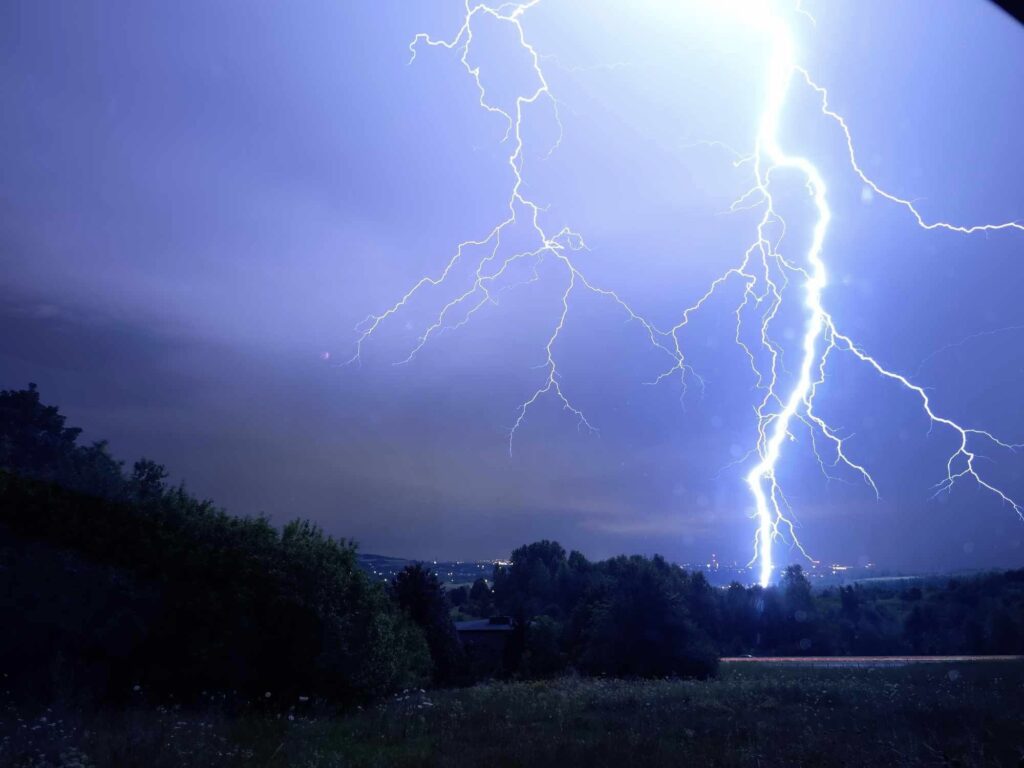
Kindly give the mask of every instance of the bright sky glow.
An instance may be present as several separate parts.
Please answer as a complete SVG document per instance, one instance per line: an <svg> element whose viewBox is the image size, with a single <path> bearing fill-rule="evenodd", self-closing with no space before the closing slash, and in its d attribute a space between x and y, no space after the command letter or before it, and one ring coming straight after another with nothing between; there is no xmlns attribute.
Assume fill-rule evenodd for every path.
<svg viewBox="0 0 1024 768"><path fill-rule="evenodd" d="M505 120L511 181L506 216L482 237L459 243L443 269L416 282L392 305L359 325L353 362L358 362L364 345L385 321L398 313L424 289L443 285L462 262L475 257L475 280L441 307L402 362L409 363L435 335L462 327L479 311L498 302L498 293L541 278L536 268L548 258L561 265L561 307L551 322L539 386L520 405L509 433L509 447L533 407L543 398L554 398L582 429L597 431L589 418L564 392L556 349L576 295L585 291L607 300L610 306L641 326L649 342L673 361L658 382L676 373L684 384L691 369L679 333L726 282L739 281L744 285L742 302L736 309L736 341L748 357L761 397L755 409L758 439L749 456L752 464L745 478L755 503L754 557L761 585L770 583L775 567L773 545L786 539L809 560L817 562L801 545L778 473L787 439L794 440L795 420L811 430L813 452L826 478L829 465L842 464L859 475L878 496L879 490L866 465L849 457L842 436L815 411L815 395L826 382L829 355L843 350L916 395L930 423L951 429L959 439L938 490L949 490L960 479L972 480L1024 519L1024 508L1004 491L984 478L976 466L975 440L1010 452L1024 445L1007 442L982 429L967 427L934 413L926 391L902 375L889 370L838 330L822 299L828 283L826 241L832 216L824 176L812 160L780 145L780 128L790 90L803 85L820 97L822 118L833 120L844 133L852 169L874 193L908 210L917 226L965 235L988 231L1024 229L1016 222L961 224L925 221L912 202L883 190L860 169L847 122L829 107L827 91L800 65L789 18L800 15L813 25L815 20L798 4L784 13L763 2L729 2L723 7L770 40L764 103L750 106L759 115L753 153L736 161L753 166L754 185L733 206L761 208L754 241L737 265L714 280L698 302L682 311L680 322L668 329L659 328L613 290L588 278L575 256L587 248L583 235L565 225L553 231L542 223L543 206L528 194L524 177L525 128L532 107L545 100L553 108L559 128L557 139L546 152L555 152L566 138L558 115L559 103L546 77L543 56L529 39L523 21L542 0L492 6L467 0L461 26L450 39L418 33L410 45L412 63L423 48L442 48L454 53L477 88L480 108ZM536 76L534 89L517 95L508 109L490 96L482 68L471 61L475 30L483 17L511 27ZM791 171L799 175L816 210L806 253L793 255L780 246L787 226L774 192L775 178ZM782 346L772 333L779 313L796 300L805 308L796 377L781 376ZM533 233L530 246L503 254L503 236L524 222ZM754 349L743 340L744 324L756 322L758 342ZM523 262L529 267L525 280L508 282L506 274ZM815 436L830 446L831 460L819 452Z"/></svg>
<svg viewBox="0 0 1024 768"><path fill-rule="evenodd" d="M1024 499L1024 412L1024 287L1020 73L1024 68L1024 28L987 0L946 3L938 14L933 0L541 0L534 2L362 0L277 4L14 2L2 6L0 141L7 150L0 190L0 382L6 389L32 382L91 438L107 437L116 456L156 458L193 491L239 513L266 513L280 523L302 514L370 552L431 560L505 557L518 544L549 537L596 560L622 553L661 554L681 564L717 561L753 583L803 559L906 572L1024 565L1024 527L1013 503Z"/></svg>

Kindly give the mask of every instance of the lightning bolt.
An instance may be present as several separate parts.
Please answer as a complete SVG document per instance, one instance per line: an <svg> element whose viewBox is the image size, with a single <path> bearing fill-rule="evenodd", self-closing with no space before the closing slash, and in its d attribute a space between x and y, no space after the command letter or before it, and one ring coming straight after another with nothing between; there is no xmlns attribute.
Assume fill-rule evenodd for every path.
<svg viewBox="0 0 1024 768"><path fill-rule="evenodd" d="M400 364L410 363L434 336L463 326L481 309L498 303L501 294L521 284L540 280L539 265L553 261L562 280L560 302L544 347L541 378L533 392L520 403L509 431L509 446L534 405L544 397L554 398L582 429L597 430L563 388L556 352L576 295L584 291L599 296L636 325L643 337L667 357L667 367L651 384L678 377L684 393L689 376L701 381L687 360L682 335L694 315L727 283L742 284L742 297L735 309L735 341L748 359L759 398L754 410L758 438L743 462L753 461L744 478L754 502L754 550L750 565L757 567L759 584L770 584L774 570L773 543L786 540L814 563L797 536L795 519L777 476L786 440L793 440L798 424L809 431L811 448L824 475L831 479L829 467L843 466L857 475L878 497L878 487L867 468L852 457L841 434L820 416L814 404L820 387L826 383L828 363L834 354L846 353L915 398L931 427L949 431L956 441L934 493L949 492L958 481L971 480L1024 519L1024 507L976 468L981 445L1015 452L1024 444L1009 442L984 429L964 425L941 413L924 387L883 364L838 328L822 297L829 280L824 255L831 214L825 180L811 159L787 152L780 144L780 123L793 85L806 87L818 98L821 116L837 125L844 139L852 172L877 195L906 210L917 227L962 235L1024 229L1018 222L966 226L924 217L911 201L884 190L862 170L847 121L829 105L829 93L800 65L787 17L766 0L730 0L739 16L769 36L771 53L753 153L735 153L735 166L752 166L752 187L737 199L730 210L761 209L753 241L734 266L719 275L670 328L659 328L614 291L589 279L576 256L588 248L581 234L567 226L545 227L546 207L525 192L523 126L530 110L545 102L553 111L560 135L547 154L558 148L564 134L558 107L542 65L557 58L539 53L527 37L522 19L540 0L491 5L466 1L461 25L450 39L418 33L409 45L411 64L424 46L455 52L478 93L479 107L504 121L510 187L506 215L482 237L459 242L440 272L420 278L391 306L359 323L351 363L359 362L365 344L385 322L403 310L416 295L452 285L458 269L469 262L473 273L468 285L443 302ZM509 109L490 99L478 66L469 62L476 27L484 18L510 27L531 64L536 86L518 97ZM801 176L816 214L807 251L794 258L780 248L786 227L773 195L773 179L787 172ZM797 370L792 375L782 366L783 347L772 335L773 324L796 292L805 310ZM530 246L505 255L503 237L520 224L528 226ZM798 0L791 12L815 22ZM525 279L515 277L523 264L531 275Z"/></svg>

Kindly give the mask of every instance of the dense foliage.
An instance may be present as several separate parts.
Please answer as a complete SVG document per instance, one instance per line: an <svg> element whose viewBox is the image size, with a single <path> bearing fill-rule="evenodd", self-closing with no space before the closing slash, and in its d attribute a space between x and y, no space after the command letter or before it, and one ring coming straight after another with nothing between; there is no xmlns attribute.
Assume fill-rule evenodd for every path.
<svg viewBox="0 0 1024 768"><path fill-rule="evenodd" d="M583 671L626 675L703 674L712 671L714 655L761 655L1024 654L1024 570L988 573L969 577L887 581L814 590L800 565L786 567L777 586L765 588L734 583L724 590L710 587L701 573L690 573L659 558L620 557L592 564L577 552L567 555L556 542L543 541L516 549L511 565L494 569L495 609L515 616L528 626L526 647L531 648L531 632L546 639L535 641L550 651L541 666L550 671L570 667Z"/></svg>
<svg viewBox="0 0 1024 768"><path fill-rule="evenodd" d="M488 617L494 613L493 591L485 579L481 577L476 579L469 587L462 585L448 590L447 596L452 606L459 609L467 615Z"/></svg>
<svg viewBox="0 0 1024 768"><path fill-rule="evenodd" d="M620 557L593 563L576 551L568 556L556 542L542 541L515 549L509 566L494 569L494 597L497 609L514 617L526 629L524 663L526 673L551 674L570 666L584 673L629 676L705 676L714 674L718 661L712 638L714 611L714 592L701 573L692 574L660 558Z"/></svg>
<svg viewBox="0 0 1024 768"><path fill-rule="evenodd" d="M437 685L463 684L478 676L552 677L569 670L598 677L714 676L720 655L824 655L1024 653L1024 570L964 578L883 583L814 590L800 566L787 567L777 586L712 588L701 573L691 573L658 557L622 556L595 563L548 540L522 546L492 577L445 593L436 576L420 564L404 569L387 588L371 580L357 565L353 543L333 539L301 519L277 529L264 518L235 517L169 483L162 466L143 458L126 471L101 442L83 446L56 407L42 404L35 387L0 393L0 592L11 607L0 629L0 663L9 688L49 697L62 692L118 699L140 689L193 698L205 690L236 691L246 697L272 701L302 695L344 702L363 701L432 680ZM511 616L514 622L496 669L463 650L451 621L452 608L461 616Z"/></svg>
<svg viewBox="0 0 1024 768"><path fill-rule="evenodd" d="M719 596L722 616L719 644L724 654L751 653L762 655L1008 654L1024 653L1024 569L953 578L945 577L866 582L814 591L797 565L789 567L779 587L764 589L733 584Z"/></svg>
<svg viewBox="0 0 1024 768"><path fill-rule="evenodd" d="M434 669L434 681L439 684L449 684L466 679L464 655L450 615L451 605L437 576L424 566L418 563L406 567L394 579L391 586L394 598L402 609L422 631L426 639Z"/></svg>
<svg viewBox="0 0 1024 768"><path fill-rule="evenodd" d="M42 405L33 386L26 390L0 392L0 557L0 590L19 608L7 613L0 638L0 656L11 684L47 696L62 686L116 699L138 686L191 697L206 689L237 690L262 698L299 694L355 702L423 681L431 671L423 634L357 566L353 544L332 539L307 521L294 521L278 531L264 518L237 518L166 483L164 468L143 459L127 474L102 443L78 446L79 430L66 427L56 407Z"/></svg>

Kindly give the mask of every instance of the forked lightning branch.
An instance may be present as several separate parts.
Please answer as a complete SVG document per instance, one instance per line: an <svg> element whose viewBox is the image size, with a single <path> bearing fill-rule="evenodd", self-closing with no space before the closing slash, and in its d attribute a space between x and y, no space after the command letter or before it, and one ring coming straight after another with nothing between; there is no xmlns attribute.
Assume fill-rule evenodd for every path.
<svg viewBox="0 0 1024 768"><path fill-rule="evenodd" d="M906 210L910 225L962 236L1001 230L1024 231L1021 223L959 224L925 218L911 201L884 190L862 171L846 120L830 107L828 93L801 64L789 22L807 15L798 5L785 11L759 0L736 0L726 3L739 23L752 24L771 41L763 103L753 106L759 116L750 154L741 160L752 169L751 187L737 203L761 212L749 246L730 267L699 292L700 299L680 311L675 326L658 327L610 287L594 283L580 266L579 254L587 248L582 234L563 224L556 229L545 227L542 206L524 191L524 127L530 106L546 100L558 115L558 103L544 70L545 56L531 44L525 21L541 0L492 6L467 2L461 26L447 39L421 33L409 44L413 61L428 48L458 57L479 96L479 107L505 122L509 187L506 215L475 237L458 244L437 272L419 279L389 307L360 323L352 363L381 325L404 310L413 297L429 289L449 285L456 271L470 261L473 275L469 285L448 295L401 362L409 362L436 334L462 326L517 283L509 278L525 265L533 280L540 279L537 265L553 260L560 276L560 303L551 318L536 387L513 414L509 450L519 428L541 398L552 398L584 428L594 430L596 421L575 404L559 372L559 341L578 294L588 292L606 299L610 308L641 326L645 339L666 356L666 369L657 381L675 377L683 384L693 375L682 334L691 319L727 284L741 285L741 302L735 307L736 341L749 361L756 392L756 444L751 447L745 481L754 502L753 564L762 585L770 583L774 569L773 544L786 540L813 561L800 542L777 470L786 457L786 444L797 427L810 429L812 450L823 472L842 464L879 495L870 471L870 457L855 457L840 434L817 412L816 399L827 382L830 357L841 354L850 355L915 401L934 428L947 431L956 438L935 493L948 492L957 482L972 481L1024 520L1024 507L977 466L981 448L1011 451L1024 447L985 429L948 418L925 389L880 362L838 326L823 299L828 280L828 239L831 214L827 183L817 166L794 147L783 146L778 135L790 93L796 88L808 88L820 104L820 118L831 122L845 140L850 170L877 195ZM510 26L536 74L536 89L518 95L511 107L500 107L485 88L480 66L470 62L476 28L484 19ZM779 233L786 228L773 196L773 179L781 169L801 175L816 213L805 253L784 253ZM781 312L798 299L804 316L797 368L790 377L781 375L781 344L772 335ZM525 225L531 236L530 246L509 255L501 251L512 227Z"/></svg>

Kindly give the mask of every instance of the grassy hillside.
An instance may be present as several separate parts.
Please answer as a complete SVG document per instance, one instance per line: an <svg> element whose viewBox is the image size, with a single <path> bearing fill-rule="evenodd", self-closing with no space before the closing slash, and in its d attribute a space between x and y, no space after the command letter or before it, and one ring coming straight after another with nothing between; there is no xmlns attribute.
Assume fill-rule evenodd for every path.
<svg viewBox="0 0 1024 768"><path fill-rule="evenodd" d="M416 766L655 766L1018 766L1024 755L1024 663L990 663L970 665L930 665L881 669L754 669L725 667L718 681L634 681L569 678L546 682L494 683L461 690L410 692L340 719L315 710L314 703L296 699L288 712L225 717L221 699L202 709L142 706L115 714L65 716L58 712L5 711L0 730L0 764L22 766L203 766L210 765L411 767Z"/></svg>

